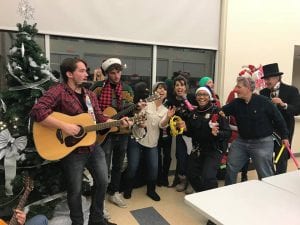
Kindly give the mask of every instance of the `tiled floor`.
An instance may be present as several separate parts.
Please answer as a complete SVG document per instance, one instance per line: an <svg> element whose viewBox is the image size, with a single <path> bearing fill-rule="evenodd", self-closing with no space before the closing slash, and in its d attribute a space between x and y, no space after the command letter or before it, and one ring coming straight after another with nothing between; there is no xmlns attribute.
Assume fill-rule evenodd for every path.
<svg viewBox="0 0 300 225"><path fill-rule="evenodd" d="M146 187L141 187L143 188L134 189L133 193L132 198L126 201L129 207L125 208L120 208L114 205L107 201L106 206L110 213L111 217L111 221L116 223L119 225L139 225L135 219L130 212L132 210L144 208L152 206L158 211L165 220L169 222L170 225L205 225L207 221L206 219L190 207L184 203L184 193L179 193L173 188L157 187L157 191L161 197L161 201L157 202L152 200L146 196ZM249 171L248 174L249 179L257 179L256 171ZM297 169L291 159L290 161L288 171ZM219 186L223 186L224 182L220 180ZM169 177L170 183L174 177Z"/></svg>

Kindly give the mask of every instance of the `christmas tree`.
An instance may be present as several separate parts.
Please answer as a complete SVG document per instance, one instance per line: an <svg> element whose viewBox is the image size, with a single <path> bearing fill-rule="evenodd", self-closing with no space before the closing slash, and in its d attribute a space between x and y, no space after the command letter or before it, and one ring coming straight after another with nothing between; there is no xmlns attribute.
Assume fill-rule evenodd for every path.
<svg viewBox="0 0 300 225"><path fill-rule="evenodd" d="M19 8L24 15L25 21L17 24L18 31L7 56L8 61L6 78L7 80L7 90L3 90L0 95L0 164L4 170L4 175L0 169L1 180L5 180L5 186L1 185L0 198L0 206L11 207L7 202L11 202L21 190L23 186L21 177L24 172L34 178L35 192L30 194L31 201L35 201L41 198L61 191L61 183L59 179L60 170L56 163L49 163L44 161L37 153L34 147L31 131L31 121L29 113L33 105L36 101L50 85L58 81L53 75L48 65L48 60L45 58L41 49L34 39L38 32L36 28L37 24L30 25L27 21L31 12L27 0L21 0ZM16 205L14 201L12 205Z"/></svg>
<svg viewBox="0 0 300 225"><path fill-rule="evenodd" d="M30 26L25 20L23 24L17 24L18 30L16 37L15 44L10 48L7 67L8 72L7 77L7 81L8 91L2 93L2 97L7 101L3 102L9 104L3 117L7 127L12 133L13 136L26 135L28 134L28 125L29 117L28 113L36 100L38 98L42 95L43 91L48 88L52 81L56 81L56 79L50 71L48 64L48 60L44 57L41 49L35 41L34 37L37 33L36 24Z"/></svg>

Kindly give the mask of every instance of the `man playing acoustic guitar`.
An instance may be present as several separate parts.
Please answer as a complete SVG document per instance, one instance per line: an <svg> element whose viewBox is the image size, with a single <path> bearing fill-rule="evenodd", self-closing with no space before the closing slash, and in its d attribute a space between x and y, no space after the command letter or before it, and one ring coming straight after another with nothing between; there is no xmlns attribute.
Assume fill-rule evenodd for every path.
<svg viewBox="0 0 300 225"><path fill-rule="evenodd" d="M71 116L74 116L83 113L89 113L94 120L99 123L112 120L103 115L95 95L92 91L85 89L82 85L87 79L87 65L84 60L76 58L66 58L60 66L61 73L64 82L50 88L38 101L33 107L31 113L31 117L37 122L47 127L58 129L61 133L57 132L59 137L62 133L71 136L75 136L81 131L81 127L77 126L75 121L71 123L60 120L51 114L55 111ZM103 216L103 203L108 181L108 175L104 152L100 145L94 145L83 147L79 147L63 158L61 160L62 165L67 185L67 198L70 211L70 217L72 221L72 225L83 225L84 223L82 208L81 195L82 174L85 167L88 169L94 180L94 187L91 199L92 199L89 217L89 225L101 225L114 224L105 220ZM126 116L121 121L121 126L128 127L131 123Z"/></svg>
<svg viewBox="0 0 300 225"><path fill-rule="evenodd" d="M107 78L106 80L95 83L91 88L97 95L100 107L104 114L112 107L118 111L122 111L131 104L133 104L133 92L131 87L125 83L121 82L121 78L123 67L120 59L116 58L109 58L104 60L101 67L103 73ZM110 182L107 190L108 196L108 200L118 206L122 208L127 206L125 202L122 198L119 192L119 187L121 178L121 174L123 166L123 162L126 154L127 148L128 139L129 135L125 134L111 133L102 144L103 149L105 153L108 169L110 169L110 165L112 160L112 168L110 176Z"/></svg>

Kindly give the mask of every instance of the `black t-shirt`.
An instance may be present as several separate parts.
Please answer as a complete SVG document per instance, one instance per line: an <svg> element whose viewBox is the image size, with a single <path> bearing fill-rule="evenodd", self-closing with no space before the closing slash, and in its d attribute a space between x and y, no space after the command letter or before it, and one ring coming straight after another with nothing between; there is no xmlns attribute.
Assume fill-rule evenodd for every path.
<svg viewBox="0 0 300 225"><path fill-rule="evenodd" d="M75 92L76 96L80 102L84 111L87 112L88 112L88 109L84 99L84 95L83 91L80 93Z"/></svg>

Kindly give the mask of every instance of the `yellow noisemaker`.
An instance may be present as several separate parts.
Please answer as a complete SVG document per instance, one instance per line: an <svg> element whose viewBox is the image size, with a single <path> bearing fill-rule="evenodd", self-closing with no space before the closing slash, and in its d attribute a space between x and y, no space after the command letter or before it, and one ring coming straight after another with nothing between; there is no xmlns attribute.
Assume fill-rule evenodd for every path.
<svg viewBox="0 0 300 225"><path fill-rule="evenodd" d="M178 130L177 126L177 122L181 122L182 121L181 117L177 116L173 116L173 118L172 116L169 122L170 126L170 132L172 136L177 136L178 134L182 134L184 129L185 128L179 128Z"/></svg>

